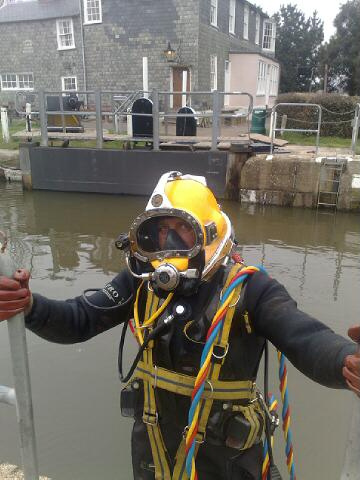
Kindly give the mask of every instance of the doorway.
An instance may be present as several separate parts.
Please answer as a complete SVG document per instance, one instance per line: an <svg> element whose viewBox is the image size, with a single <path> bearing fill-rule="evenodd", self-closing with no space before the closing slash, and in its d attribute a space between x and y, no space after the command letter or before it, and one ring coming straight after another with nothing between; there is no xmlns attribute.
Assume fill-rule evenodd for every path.
<svg viewBox="0 0 360 480"><path fill-rule="evenodd" d="M190 91L191 85L190 72L189 68L185 67L172 67L172 79L171 86L173 92L177 92L182 91L183 87L183 72L187 72L187 80L186 91ZM178 109L182 107L182 94L175 94L170 96L170 107L177 111ZM190 101L189 104L190 107Z"/></svg>

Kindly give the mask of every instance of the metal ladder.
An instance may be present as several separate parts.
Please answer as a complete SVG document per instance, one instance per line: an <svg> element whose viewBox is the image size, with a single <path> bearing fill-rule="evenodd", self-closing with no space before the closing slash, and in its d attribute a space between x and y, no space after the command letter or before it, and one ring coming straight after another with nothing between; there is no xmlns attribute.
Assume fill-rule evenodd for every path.
<svg viewBox="0 0 360 480"><path fill-rule="evenodd" d="M339 157L326 157L321 160L321 164L319 182L317 202L317 208L322 207L328 207L336 210L338 205L338 201L341 183L342 174L347 164L347 159Z"/></svg>

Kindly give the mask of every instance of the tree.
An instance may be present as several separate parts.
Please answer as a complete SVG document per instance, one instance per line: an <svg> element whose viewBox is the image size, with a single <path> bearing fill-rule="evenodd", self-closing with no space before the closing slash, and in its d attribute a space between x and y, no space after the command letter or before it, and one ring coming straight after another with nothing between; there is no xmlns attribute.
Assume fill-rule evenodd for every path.
<svg viewBox="0 0 360 480"><path fill-rule="evenodd" d="M315 10L311 17L306 18L303 12L298 9L296 5L289 4L286 6L282 5L279 11L274 16L277 26L276 55L281 65L280 92L303 91L311 91L316 85L318 81L316 76L318 65L320 48L324 37L323 30L323 23Z"/></svg>
<svg viewBox="0 0 360 480"><path fill-rule="evenodd" d="M329 91L344 91L352 95L360 95L360 0L351 0L341 6L339 12L334 21L334 25L336 29L336 33L324 47L322 53L322 65L328 64L329 68L328 81Z"/></svg>

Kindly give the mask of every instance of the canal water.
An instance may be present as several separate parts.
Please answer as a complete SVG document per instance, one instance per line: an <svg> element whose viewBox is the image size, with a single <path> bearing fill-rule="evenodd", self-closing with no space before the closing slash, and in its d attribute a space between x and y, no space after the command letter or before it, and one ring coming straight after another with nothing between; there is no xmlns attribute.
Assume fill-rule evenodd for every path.
<svg viewBox="0 0 360 480"><path fill-rule="evenodd" d="M121 327L117 327L85 343L66 346L48 343L28 331L28 342L39 458L41 472L56 480L114 480L131 478L130 442L131 421L120 417L119 406L120 386L117 373L117 352ZM125 231L133 217L144 209L146 199L137 197L45 192L23 192L20 185L0 183L0 228L9 231L16 250L16 263L31 270L33 290L55 299L64 299L78 295L86 288L101 287L124 265L121 255L114 247L114 239L118 233ZM335 215L323 214L308 210L250 206L242 206L233 202L223 202L223 207L232 219L247 264L263 264L272 276L282 282L297 301L299 308L318 318L344 336L349 326L360 322L358 294L360 283L360 219L358 215L339 213ZM339 479L344 457L352 400L350 392L327 389L310 381L289 365L289 386L296 471L298 479ZM20 463L15 409L0 404L0 462ZM0 324L0 384L12 385L12 377L6 323ZM276 462L287 479L283 449L282 433L279 428L276 437ZM279 401L276 354L271 352L271 391L277 394ZM134 342L129 338L126 353L127 363L131 362L136 350Z"/></svg>

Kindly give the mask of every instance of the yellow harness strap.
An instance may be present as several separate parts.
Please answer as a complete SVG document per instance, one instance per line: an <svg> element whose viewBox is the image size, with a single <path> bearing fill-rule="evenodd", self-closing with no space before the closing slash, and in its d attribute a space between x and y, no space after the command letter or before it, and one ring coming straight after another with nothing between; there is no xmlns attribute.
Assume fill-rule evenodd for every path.
<svg viewBox="0 0 360 480"><path fill-rule="evenodd" d="M142 379L144 384L144 399L143 420L147 428L155 469L155 480L184 480L188 478L185 467L185 439L181 440L176 456L176 461L173 473L171 476L169 457L163 439L158 421L158 414L156 406L155 388L160 388L179 395L191 396L194 386L196 377L190 376L175 372L153 365L152 353L153 343L151 341L143 355L143 361L139 361L134 377ZM225 381L219 380L220 371L228 349L228 340L236 305L241 293L242 283L235 290L234 296L235 302L230 306L224 319L222 328L218 335L216 345L216 353L220 350L221 354L213 353L214 358L202 397L199 419L199 424L195 456L200 444L204 442L205 438L206 427L214 400L232 401L241 400L253 400L256 396L254 383L250 381ZM153 292L149 291L147 297L145 312L145 319L149 318L158 307L160 300ZM227 288L231 280L244 266L236 264L231 269L226 280L223 290ZM250 420L251 426L254 422L254 433L256 420L252 415Z"/></svg>
<svg viewBox="0 0 360 480"><path fill-rule="evenodd" d="M171 475L169 466L167 450L162 436L158 421L158 414L156 406L155 391L156 384L144 378L144 396L143 417L143 421L146 425L152 452L155 469L155 480L171 480ZM145 311L145 318L147 319L158 307L160 299L155 296L153 292L149 292L147 299ZM145 369L153 370L153 362L152 355L153 341L149 343L149 344L143 355L143 364Z"/></svg>
<svg viewBox="0 0 360 480"><path fill-rule="evenodd" d="M236 305L241 293L242 283L240 283L234 292L235 302L229 307L224 320L222 328L218 335L216 345L222 349L223 353L222 357L214 357L216 361L212 363L206 384L213 389L213 384L217 384L220 373L221 367L224 361L228 348L228 339ZM199 421L194 459L196 457L200 445L205 441L206 427L213 403L215 399L213 395L207 397L203 395L200 408ZM173 480L184 480L188 478L185 467L186 454L185 449L185 437L179 447L176 456L176 462L173 475ZM231 268L222 291L225 291L231 280L244 266L236 264ZM246 382L248 385L247 398L251 398L254 394L254 386L252 382ZM225 395L219 399L226 400ZM223 383L231 384L234 382L224 382ZM221 308L219 302L218 308ZM242 398L238 396L237 399ZM220 362L216 360L221 360Z"/></svg>

